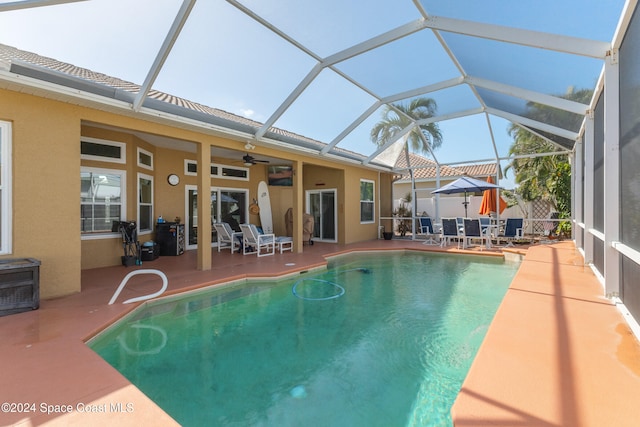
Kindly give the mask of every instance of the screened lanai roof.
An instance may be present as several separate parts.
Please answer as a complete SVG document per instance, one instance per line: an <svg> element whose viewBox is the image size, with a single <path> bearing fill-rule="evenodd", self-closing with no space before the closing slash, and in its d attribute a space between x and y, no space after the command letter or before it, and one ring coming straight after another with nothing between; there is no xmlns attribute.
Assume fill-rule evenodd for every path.
<svg viewBox="0 0 640 427"><path fill-rule="evenodd" d="M176 121L186 116L192 125L224 132L243 143L284 146L330 156L346 156L352 161L393 168L402 149L403 137L380 148L371 142L369 134L385 106L404 104L417 97L434 98L438 111L431 120L439 124L444 141L439 149L426 155L442 165L507 159L511 141L506 128L514 123L554 142L559 150L572 148L589 105L564 99L566 92L595 88L626 6L623 0L450 1L404 0L389 1L295 0L87 0L0 1L0 43L132 83L128 88L110 86L105 92L88 85L81 89L99 94L91 100L139 114L151 114L170 105ZM73 84L61 74L40 73L40 67L22 59L0 68L0 80L11 83L19 73L65 85ZM574 119L555 124L527 117L529 103L544 105ZM209 110L195 114L175 99L185 100Z"/></svg>

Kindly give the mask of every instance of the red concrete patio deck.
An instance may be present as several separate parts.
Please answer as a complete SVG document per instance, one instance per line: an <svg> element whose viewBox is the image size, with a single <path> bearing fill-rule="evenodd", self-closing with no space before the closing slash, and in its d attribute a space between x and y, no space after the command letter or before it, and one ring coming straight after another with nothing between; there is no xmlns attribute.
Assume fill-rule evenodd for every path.
<svg viewBox="0 0 640 427"><path fill-rule="evenodd" d="M604 290L571 242L530 248L499 308L460 392L452 410L455 426L599 426L637 426L640 422L639 400L640 392L640 346L617 308L602 296Z"/></svg>
<svg viewBox="0 0 640 427"><path fill-rule="evenodd" d="M615 307L603 298L600 286L571 244L531 247L499 310L453 410L456 425L600 426L605 425L636 425L634 404L640 390L640 348ZM0 318L0 401L15 404L0 411L0 425L177 425L171 418L84 344L85 340L134 308L135 304L123 305L122 300L159 289L160 281L156 276L135 276L114 305L107 304L121 279L134 268L117 267L83 271L82 292L68 297L43 301L39 310ZM195 270L196 261L194 251L179 257L164 257L144 264L142 268L157 268L168 274L170 293L253 276L271 276L322 267L328 256L353 250L441 250L416 242L401 240L384 241L380 240L345 246L325 244L306 246L303 254L288 253L262 258L213 252L213 270L204 272ZM489 256L501 254L496 250L481 252Z"/></svg>

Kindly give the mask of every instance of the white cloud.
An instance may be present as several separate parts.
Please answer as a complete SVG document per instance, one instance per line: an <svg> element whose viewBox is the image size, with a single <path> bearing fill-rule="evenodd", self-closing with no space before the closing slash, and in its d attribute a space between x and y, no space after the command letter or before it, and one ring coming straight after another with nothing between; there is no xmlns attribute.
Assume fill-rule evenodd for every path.
<svg viewBox="0 0 640 427"><path fill-rule="evenodd" d="M254 116L255 112L254 110L250 109L242 109L240 112L241 115L248 118L252 118Z"/></svg>

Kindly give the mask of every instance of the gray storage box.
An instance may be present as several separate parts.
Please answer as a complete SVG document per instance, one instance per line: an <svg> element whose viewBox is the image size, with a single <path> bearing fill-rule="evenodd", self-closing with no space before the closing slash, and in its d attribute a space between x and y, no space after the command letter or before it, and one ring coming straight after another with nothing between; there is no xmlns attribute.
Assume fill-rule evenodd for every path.
<svg viewBox="0 0 640 427"><path fill-rule="evenodd" d="M40 261L28 258L21 259L4 259L0 260L0 316L22 312L37 309L39 306L39 271Z"/></svg>

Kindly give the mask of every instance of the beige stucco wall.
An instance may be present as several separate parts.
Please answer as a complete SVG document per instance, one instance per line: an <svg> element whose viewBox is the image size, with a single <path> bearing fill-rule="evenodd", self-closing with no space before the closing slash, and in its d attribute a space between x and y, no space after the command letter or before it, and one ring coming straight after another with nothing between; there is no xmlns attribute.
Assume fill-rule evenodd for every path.
<svg viewBox="0 0 640 427"><path fill-rule="evenodd" d="M366 240L377 236L378 220L378 202L377 198L378 188L378 183L374 184L375 203L374 214L374 222L366 224L360 223L360 180L365 179L377 182L378 173L374 171L361 169L354 169L350 168L345 171L345 192L344 199L350 203L344 203L345 238L347 242L354 242Z"/></svg>
<svg viewBox="0 0 640 427"><path fill-rule="evenodd" d="M196 148L199 143L242 151L243 143L157 123L6 90L0 90L0 119L13 123L13 253L2 258L32 257L42 261L40 282L42 298L51 298L80 291L81 269L121 264L122 243L119 237L86 240L81 238L79 201L80 187L79 172L81 166L125 170L127 178L126 219L137 220L137 183L138 173L154 176L154 218L160 215L171 221L177 216L185 219L185 185L197 185L197 177L184 175L184 159L196 160ZM304 198L304 190L336 188L338 196L338 243L350 243L377 237L377 224L360 225L359 183L361 178L378 181L378 172L352 165L339 164L320 158L282 152L265 147L257 147L252 154L276 157L297 162L303 176L303 188L287 187L270 187L275 235L285 235L284 214L298 196ZM82 136L126 143L127 164L81 160L79 142ZM267 166L259 164L250 168L250 181L211 179L211 187L248 189L250 202L256 198L258 182L267 179ZM183 151L154 146L133 135L130 131L137 130L190 142L191 150ZM137 166L137 150L139 146L154 155L154 171ZM179 186L171 187L165 178L171 173L177 173L181 179ZM239 159L215 159L212 163L237 164ZM154 234L140 234L140 241L153 240ZM259 224L259 216L249 215L251 223ZM383 174L389 187L390 175Z"/></svg>
<svg viewBox="0 0 640 427"><path fill-rule="evenodd" d="M269 189L270 198L272 205L272 214L274 234L278 236L286 236L285 214L287 210L293 206L293 200L294 192L293 187L271 186ZM260 217L256 216L251 218L257 223Z"/></svg>
<svg viewBox="0 0 640 427"><path fill-rule="evenodd" d="M392 175L358 167L346 167L342 168L311 165L305 165L304 190L322 190L337 189L338 229L338 243L345 244L377 238L378 222L378 208L384 206L383 211L390 215L391 185ZM370 224L361 224L360 219L360 179L375 181L375 222Z"/></svg>
<svg viewBox="0 0 640 427"><path fill-rule="evenodd" d="M12 122L13 224L12 253L1 258L35 258L41 261L40 274L40 289L42 298L54 297L80 291L80 259L79 230L80 218L79 201L80 187L79 176L80 132L79 109L73 106L0 89L0 120Z"/></svg>
<svg viewBox="0 0 640 427"><path fill-rule="evenodd" d="M138 173L154 176L154 220L161 215L166 221L172 221L178 216L184 224L187 215L185 211L186 191L187 186L197 186L197 176L185 174L185 159L197 162L196 153L157 147L123 131L106 130L92 126L84 125L82 135L100 139L127 143L127 165L116 165L110 163L82 160L83 166L123 169L127 170L127 208L126 219L137 220L136 187ZM122 253L122 243L120 238L110 238L112 239L82 240L82 269L101 267L119 264ZM227 189L249 189L249 200L257 199L257 187L259 182L266 179L266 165L258 164L251 167L248 181L243 181L212 178L210 182L211 187ZM276 233L284 234L284 222L278 222L282 192L273 187L270 192L274 208L274 225ZM141 147L154 155L154 170L137 167L137 147ZM238 159L211 158L211 162L232 165L238 164ZM178 186L170 186L166 179L169 174L176 174L181 178ZM154 233L139 233L140 243L155 239ZM228 146L230 141L213 137L210 142L222 146ZM260 226L259 216L250 215L250 222Z"/></svg>
<svg viewBox="0 0 640 427"><path fill-rule="evenodd" d="M343 244L347 242L345 231L345 219L344 210L345 212L344 170L317 165L308 164L304 166L303 185L304 191L313 190L337 190L337 196L338 226L337 238L338 242Z"/></svg>
<svg viewBox="0 0 640 427"><path fill-rule="evenodd" d="M127 164L116 164L109 162L86 160L80 160L81 166L109 169L122 170L126 171L127 186L126 197L126 210L125 219L136 221L137 211L136 201L137 173L141 172L153 175L153 172L137 167L137 147L139 146L153 153L154 148L138 138L130 134L83 125L81 129L82 136L117 142L126 143L126 152ZM103 267L120 263L120 256L123 255L122 239L117 237L92 240L81 240L81 269Z"/></svg>
<svg viewBox="0 0 640 427"><path fill-rule="evenodd" d="M393 205L394 185L393 177L391 174L383 173L380 176L380 199L379 204L380 210L379 210L381 218L388 218L392 216ZM393 228L393 224L391 220L381 219L379 224L387 231L391 231Z"/></svg>

